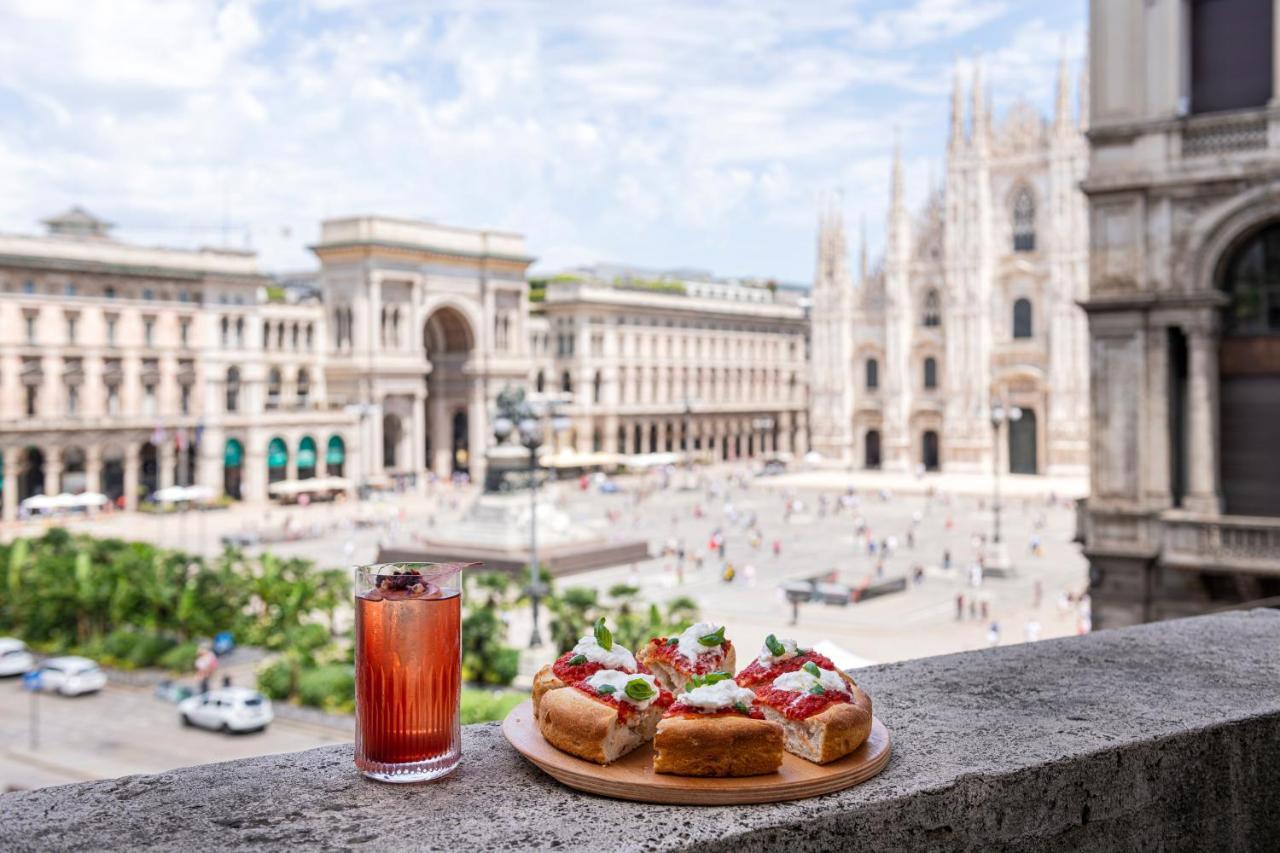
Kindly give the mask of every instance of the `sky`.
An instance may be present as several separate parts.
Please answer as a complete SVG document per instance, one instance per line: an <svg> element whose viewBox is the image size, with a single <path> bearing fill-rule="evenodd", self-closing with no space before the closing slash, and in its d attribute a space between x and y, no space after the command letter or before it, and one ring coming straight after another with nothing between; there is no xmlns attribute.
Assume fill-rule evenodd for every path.
<svg viewBox="0 0 1280 853"><path fill-rule="evenodd" d="M505 0L312 0L308 3L258 0L5 0L0 18L0 231L38 234L38 220L76 203L117 224L117 237L149 244L253 248L269 272L315 267L309 250L323 218L375 213L523 232L540 271L606 260L657 268L686 267L805 283L812 279L817 210L837 190L853 245L863 220L874 257L882 238L894 138L901 139L909 199L918 204L942 170L953 76L980 63L998 114L1022 97L1050 113L1058 61L1064 51L1077 75L1084 55L1085 0L852 0L845 2L648 0L644 3Z"/></svg>

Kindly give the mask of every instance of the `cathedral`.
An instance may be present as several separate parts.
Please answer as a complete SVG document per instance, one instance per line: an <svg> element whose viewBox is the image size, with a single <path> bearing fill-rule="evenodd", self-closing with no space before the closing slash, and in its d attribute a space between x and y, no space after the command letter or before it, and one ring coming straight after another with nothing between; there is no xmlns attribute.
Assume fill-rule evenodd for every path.
<svg viewBox="0 0 1280 853"><path fill-rule="evenodd" d="M815 451L853 467L907 471L987 472L993 469L1026 474L1083 475L1088 465L1089 386L1086 318L1077 303L1088 295L1088 229L1085 197L1078 187L1087 170L1088 150L1084 133L1087 85L1080 86L1080 112L1073 115L1066 61L1059 68L1054 119L1050 123L1030 103L1018 102L996 123L978 71L974 71L967 116L960 76L955 79L944 182L914 214L907 209L900 152L895 150L884 258L869 269L864 244L854 278L840 211L829 207L820 217L812 310L811 443Z"/></svg>

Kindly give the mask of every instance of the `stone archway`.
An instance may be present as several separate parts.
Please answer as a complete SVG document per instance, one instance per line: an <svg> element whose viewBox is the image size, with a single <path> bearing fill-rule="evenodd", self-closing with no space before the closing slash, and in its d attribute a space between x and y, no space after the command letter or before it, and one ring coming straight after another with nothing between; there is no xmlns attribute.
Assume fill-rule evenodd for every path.
<svg viewBox="0 0 1280 853"><path fill-rule="evenodd" d="M45 479L45 454L37 447L31 446L24 449L20 456L20 468L17 474L19 486L19 502L44 493Z"/></svg>
<svg viewBox="0 0 1280 853"><path fill-rule="evenodd" d="M243 471L244 449L242 442L235 438L228 438L224 446L223 485L224 494L235 500L243 499Z"/></svg>
<svg viewBox="0 0 1280 853"><path fill-rule="evenodd" d="M485 400L477 391L476 379L470 372L470 362L477 340L474 326L461 307L446 304L438 307L429 314L423 328L423 346L425 355L432 365L428 376L425 402L424 459L437 476L446 477L457 471L467 471L473 469L473 438L485 436ZM483 454L483 446L475 449Z"/></svg>

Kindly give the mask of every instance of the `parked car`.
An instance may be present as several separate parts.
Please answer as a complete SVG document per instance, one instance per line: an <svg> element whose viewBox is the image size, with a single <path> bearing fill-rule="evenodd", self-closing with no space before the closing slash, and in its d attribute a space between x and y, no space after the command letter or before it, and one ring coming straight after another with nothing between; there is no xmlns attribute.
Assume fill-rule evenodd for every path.
<svg viewBox="0 0 1280 853"><path fill-rule="evenodd" d="M164 679L156 685L154 695L161 700L177 704L195 695L196 691L191 686L180 684L169 679Z"/></svg>
<svg viewBox="0 0 1280 853"><path fill-rule="evenodd" d="M180 719L184 725L193 726L225 732L263 731L274 719L271 702L258 692L247 688L230 687L215 690L189 698L179 703Z"/></svg>
<svg viewBox="0 0 1280 853"><path fill-rule="evenodd" d="M35 667L35 661L24 642L14 638L0 638L0 676L11 676L23 674Z"/></svg>
<svg viewBox="0 0 1280 853"><path fill-rule="evenodd" d="M67 656L49 659L40 667L40 690L50 692L55 692L65 696L73 696L96 692L104 688L107 682L106 676L95 662L87 658L75 656Z"/></svg>

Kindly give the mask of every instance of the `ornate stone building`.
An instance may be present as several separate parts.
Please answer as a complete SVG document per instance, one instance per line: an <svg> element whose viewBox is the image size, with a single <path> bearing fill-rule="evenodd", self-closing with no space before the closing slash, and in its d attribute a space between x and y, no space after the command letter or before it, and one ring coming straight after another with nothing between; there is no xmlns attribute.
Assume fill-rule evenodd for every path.
<svg viewBox="0 0 1280 853"><path fill-rule="evenodd" d="M1194 613L1226 605L1280 596L1280 457L1274 434L1280 422L1280 15L1273 0L1092 0L1090 30L1092 79L1091 164L1084 188L1089 198L1092 240L1088 302L1092 388L1091 493L1083 516L1096 625L1112 626Z"/></svg>
<svg viewBox="0 0 1280 853"><path fill-rule="evenodd" d="M563 396L568 402L559 411L570 419L570 431L558 443L579 453L637 454L687 451L706 459L725 460L807 451L806 313L802 304L803 291L760 281L722 280L689 271L657 272L625 267L600 266L575 270L550 278L535 323L533 339L534 368L528 377L536 392Z"/></svg>
<svg viewBox="0 0 1280 853"><path fill-rule="evenodd" d="M999 124L994 123L978 73L973 80L967 123L960 79L956 78L944 184L930 193L923 209L914 216L907 210L901 161L895 153L883 263L869 271L864 247L855 282L850 274L843 226L838 210L825 211L820 222L812 318L812 434L814 448L825 455L864 468L989 471L998 452L1000 467L1018 473L1083 474L1087 447L1087 364L1085 320L1076 303L1085 296L1087 236L1084 198L1076 187L1086 168L1086 145L1081 124L1072 111L1066 62L1059 73L1055 116L1048 122L1028 103L1016 104ZM1021 408L1022 417L1008 428L1006 441L994 446L990 413L996 401Z"/></svg>

